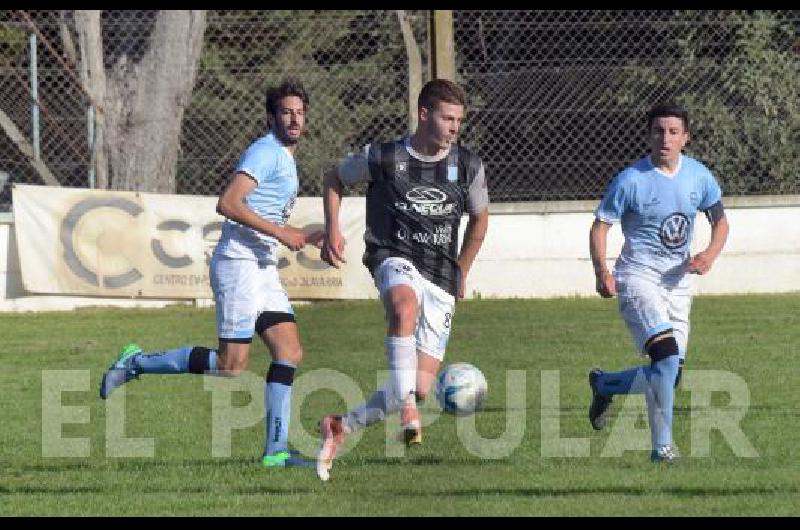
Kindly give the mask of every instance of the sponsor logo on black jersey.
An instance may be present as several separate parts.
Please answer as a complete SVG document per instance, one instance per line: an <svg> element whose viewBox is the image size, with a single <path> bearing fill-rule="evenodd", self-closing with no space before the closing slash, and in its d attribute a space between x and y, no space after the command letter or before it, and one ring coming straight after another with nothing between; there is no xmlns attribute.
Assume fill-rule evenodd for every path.
<svg viewBox="0 0 800 530"><path fill-rule="evenodd" d="M418 186L406 192L406 198L409 203L395 202L395 208L399 210L406 211L411 210L424 216L440 216L452 214L455 209L455 203L448 202L448 195L443 191L437 188L428 186Z"/></svg>

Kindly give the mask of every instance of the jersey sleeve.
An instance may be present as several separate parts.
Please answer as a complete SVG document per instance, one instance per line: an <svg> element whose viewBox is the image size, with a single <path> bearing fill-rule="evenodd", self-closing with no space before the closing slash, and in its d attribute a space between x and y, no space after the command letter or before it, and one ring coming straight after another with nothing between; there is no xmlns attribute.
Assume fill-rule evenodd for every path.
<svg viewBox="0 0 800 530"><path fill-rule="evenodd" d="M625 212L628 200L625 182L624 173L620 173L613 179L595 211L595 217L599 220L611 224L619 222Z"/></svg>
<svg viewBox="0 0 800 530"><path fill-rule="evenodd" d="M716 180L710 171L703 166L701 171L702 187L704 193L702 201L698 206L699 210L704 211L708 209L712 206L721 201L722 197L722 192L720 187Z"/></svg>
<svg viewBox="0 0 800 530"><path fill-rule="evenodd" d="M349 155L343 159L339 165L338 170L339 178L343 185L350 186L364 182L368 182L371 178L368 161L369 143L360 152Z"/></svg>
<svg viewBox="0 0 800 530"><path fill-rule="evenodd" d="M471 214L478 214L488 207L489 201L487 180L485 174L484 166L481 161L476 176L468 188L467 203L467 211Z"/></svg>
<svg viewBox="0 0 800 530"><path fill-rule="evenodd" d="M241 157L236 168L236 172L243 172L251 176L259 185L268 180L269 176L274 173L277 166L278 160L276 151L257 144L252 144Z"/></svg>

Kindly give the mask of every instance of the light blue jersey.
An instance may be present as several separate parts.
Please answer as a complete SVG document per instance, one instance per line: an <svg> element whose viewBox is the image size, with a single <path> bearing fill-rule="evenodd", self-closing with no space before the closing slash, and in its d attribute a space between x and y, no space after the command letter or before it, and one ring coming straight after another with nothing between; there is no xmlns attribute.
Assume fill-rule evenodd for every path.
<svg viewBox="0 0 800 530"><path fill-rule="evenodd" d="M236 168L236 172L243 172L249 175L257 182L257 186L245 198L246 204L259 216L279 225L285 225L295 204L298 188L297 168L293 157L278 139L271 132L252 143L242 156ZM273 262L277 260L274 249L278 244L277 240L227 218L223 225L222 233L215 252L225 257Z"/></svg>
<svg viewBox="0 0 800 530"><path fill-rule="evenodd" d="M638 161L615 176L595 212L597 219L611 224L621 221L624 238L624 245L615 265L615 275L618 279L630 275L645 277L660 284L675 284L685 277L694 230L695 217L698 210L705 210L721 200L721 189L712 174L702 163L688 156L681 155L676 173L671 176L654 167L648 156Z"/></svg>

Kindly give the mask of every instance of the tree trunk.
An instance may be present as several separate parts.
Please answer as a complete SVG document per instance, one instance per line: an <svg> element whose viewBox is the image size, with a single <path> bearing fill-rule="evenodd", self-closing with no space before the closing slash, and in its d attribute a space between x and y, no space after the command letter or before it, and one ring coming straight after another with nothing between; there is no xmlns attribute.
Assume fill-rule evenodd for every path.
<svg viewBox="0 0 800 530"><path fill-rule="evenodd" d="M417 104L417 99L422 87L422 64L421 53L414 37L413 29L404 10L396 10L397 17L400 25L407 54L408 64L409 85L408 88L408 119L409 133L413 133L416 130L418 113Z"/></svg>
<svg viewBox="0 0 800 530"><path fill-rule="evenodd" d="M206 11L181 11L165 10L158 13L142 60L135 61L126 55L121 55L103 77L96 71L93 51L87 52L90 82L98 89L104 84L105 92L104 97L93 89L91 93L99 98L98 121L103 125L95 130L104 134L101 151L107 156L110 169L110 185L112 189L162 193L176 193L176 174L183 114L190 100L201 50L206 23ZM76 23L83 39L87 29ZM91 40L86 39L90 50L98 45ZM100 183L100 160L98 156L98 188ZM99 12L96 25L99 30Z"/></svg>
<svg viewBox="0 0 800 530"><path fill-rule="evenodd" d="M96 188L101 189L109 188L108 167L105 142L105 131L106 123L104 111L104 101L106 94L106 79L103 61L103 53L102 36L100 22L100 11L92 10L90 11L76 11L74 16L76 28L78 32L81 63L81 80L90 99L90 104L95 107L94 115L94 145L89 147L95 152L90 154L90 158L94 161L96 177Z"/></svg>

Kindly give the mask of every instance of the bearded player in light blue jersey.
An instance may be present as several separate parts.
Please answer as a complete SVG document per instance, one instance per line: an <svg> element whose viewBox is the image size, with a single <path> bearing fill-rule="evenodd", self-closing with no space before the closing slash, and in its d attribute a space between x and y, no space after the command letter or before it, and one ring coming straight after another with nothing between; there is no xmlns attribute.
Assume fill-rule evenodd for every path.
<svg viewBox="0 0 800 530"><path fill-rule="evenodd" d="M590 371L589 380L593 397L589 413L592 426L599 431L605 425L612 396L618 394L645 393L652 441L651 462L672 462L677 455L672 438L672 422L674 394L687 348L691 300L690 273L703 274L708 272L724 246L729 229L721 200L721 190L713 175L703 164L681 152L689 140L689 120L687 110L673 103L653 107L647 117L651 153L616 175L609 186L595 213L596 218L590 230L590 250L599 294L606 299L618 294L619 310L637 345L650 359L650 364L619 372L604 372L596 368ZM697 210L704 212L711 226L711 238L706 249L692 257L690 250ZM611 274L606 265L606 243L609 229L615 222L621 222L625 243Z"/></svg>
<svg viewBox="0 0 800 530"><path fill-rule="evenodd" d="M298 178L294 155L299 140L305 129L305 116L309 100L304 87L297 81L290 79L267 91L266 106L272 129L268 134L252 143L240 159L233 178L221 194L217 206L217 212L226 217L220 239L213 253L210 268L211 284L216 304L216 317L219 348L215 350L200 346L190 346L146 355L137 344L126 345L102 379L100 395L105 400L115 388L143 374L179 374L184 373L235 376L247 367L250 345L255 331L270 350L272 361L266 376L265 397L267 439L261 463L266 467L281 467L310 464L289 450L287 443L291 404L291 390L295 371L303 354L293 310L278 274L278 248L281 244L296 252L308 244L321 245L322 232L308 233L287 224L297 196Z"/></svg>

